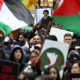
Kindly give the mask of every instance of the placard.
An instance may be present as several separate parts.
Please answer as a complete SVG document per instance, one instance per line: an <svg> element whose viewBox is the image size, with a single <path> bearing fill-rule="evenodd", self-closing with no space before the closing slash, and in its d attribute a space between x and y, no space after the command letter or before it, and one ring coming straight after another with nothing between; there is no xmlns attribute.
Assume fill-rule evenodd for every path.
<svg viewBox="0 0 80 80"><path fill-rule="evenodd" d="M43 46L41 53L41 68L42 70L47 67L51 65L55 65L60 71L61 69L61 67L66 61L67 56L69 48L69 44L64 43L60 42L52 41L53 40L48 40L46 39Z"/></svg>
<svg viewBox="0 0 80 80"><path fill-rule="evenodd" d="M55 35L56 36L58 41L64 42L64 35L67 33L71 34L73 37L73 32L68 31L56 28L52 27L50 31L49 35Z"/></svg>
<svg viewBox="0 0 80 80"><path fill-rule="evenodd" d="M12 62L8 61L0 60L0 80L18 80L19 67L19 64Z"/></svg>
<svg viewBox="0 0 80 80"><path fill-rule="evenodd" d="M37 9L36 14L36 22L38 23L42 18L44 16L43 13L44 10L48 10L49 12L49 16L51 16L51 8L40 8L42 9Z"/></svg>

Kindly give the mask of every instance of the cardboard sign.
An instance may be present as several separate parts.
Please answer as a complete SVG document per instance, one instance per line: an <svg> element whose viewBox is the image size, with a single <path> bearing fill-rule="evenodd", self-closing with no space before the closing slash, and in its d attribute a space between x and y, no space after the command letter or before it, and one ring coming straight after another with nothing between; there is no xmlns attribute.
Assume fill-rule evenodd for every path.
<svg viewBox="0 0 80 80"><path fill-rule="evenodd" d="M48 40L46 39L43 46L41 53L41 68L42 70L47 67L51 65L55 65L59 70L61 70L61 66L66 62L67 55L68 53L69 45L61 42L51 41L53 40Z"/></svg>
<svg viewBox="0 0 80 80"><path fill-rule="evenodd" d="M49 35L55 35L57 37L58 41L64 42L64 36L66 33L70 33L73 37L73 32L68 31L56 28L52 27L50 31Z"/></svg>
<svg viewBox="0 0 80 80"><path fill-rule="evenodd" d="M12 62L1 60L0 61L0 80L18 80L19 67L19 64Z"/></svg>

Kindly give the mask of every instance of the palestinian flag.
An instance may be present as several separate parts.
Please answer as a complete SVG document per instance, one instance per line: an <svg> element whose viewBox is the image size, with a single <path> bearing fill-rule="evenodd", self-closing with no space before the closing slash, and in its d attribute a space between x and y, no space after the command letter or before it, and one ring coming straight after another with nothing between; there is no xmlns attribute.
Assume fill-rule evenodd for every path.
<svg viewBox="0 0 80 80"><path fill-rule="evenodd" d="M12 31L13 30L17 30L15 29L21 28L26 26L26 27L31 24L33 24L33 19L30 12L23 6L20 0L0 0L0 30L3 31L4 35L6 35Z"/></svg>
<svg viewBox="0 0 80 80"><path fill-rule="evenodd" d="M54 19L58 25L59 23L63 28L67 30L72 31L75 33L80 35L80 0L58 0L58 4L56 9L53 11L52 16L54 16Z"/></svg>

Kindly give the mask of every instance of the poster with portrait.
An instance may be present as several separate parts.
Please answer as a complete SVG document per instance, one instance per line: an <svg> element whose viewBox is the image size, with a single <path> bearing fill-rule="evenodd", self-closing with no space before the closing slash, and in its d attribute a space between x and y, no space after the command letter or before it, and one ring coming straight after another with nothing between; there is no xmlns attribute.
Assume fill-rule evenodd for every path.
<svg viewBox="0 0 80 80"><path fill-rule="evenodd" d="M51 16L51 8L39 8L41 9L37 9L36 14L36 23L38 23L42 18L44 16L43 13L44 10L48 10L49 12L49 16Z"/></svg>

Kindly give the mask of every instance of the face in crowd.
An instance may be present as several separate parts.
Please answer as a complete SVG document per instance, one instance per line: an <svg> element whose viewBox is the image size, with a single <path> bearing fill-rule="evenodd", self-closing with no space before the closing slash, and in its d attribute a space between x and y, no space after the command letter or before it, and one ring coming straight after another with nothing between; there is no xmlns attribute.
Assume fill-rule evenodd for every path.
<svg viewBox="0 0 80 80"><path fill-rule="evenodd" d="M19 35L19 42L24 42L25 39L23 35Z"/></svg>
<svg viewBox="0 0 80 80"><path fill-rule="evenodd" d="M71 73L80 73L80 64L76 62L77 63L72 64L71 71Z"/></svg>
<svg viewBox="0 0 80 80"><path fill-rule="evenodd" d="M41 37L38 35L37 35L33 37L33 43L36 44L41 44L42 42Z"/></svg>
<svg viewBox="0 0 80 80"><path fill-rule="evenodd" d="M55 80L56 80L58 75L57 76L57 72L55 68L53 66L49 71L49 73L50 77L54 79Z"/></svg>
<svg viewBox="0 0 80 80"><path fill-rule="evenodd" d="M48 75L49 75L49 77L53 80L60 80L60 77L59 72L56 67L52 66L51 66L47 68L45 74Z"/></svg>
<svg viewBox="0 0 80 80"><path fill-rule="evenodd" d="M21 48L19 47L14 47L11 52L10 59L12 61L16 62L21 63L23 58L23 52Z"/></svg>
<svg viewBox="0 0 80 80"><path fill-rule="evenodd" d="M15 50L14 55L15 60L20 60L22 56L22 54L21 50L17 49L19 50Z"/></svg>
<svg viewBox="0 0 80 80"><path fill-rule="evenodd" d="M64 43L71 44L73 39L72 40L72 35L68 33L64 35Z"/></svg>
<svg viewBox="0 0 80 80"><path fill-rule="evenodd" d="M39 56L39 55L36 51L32 51L31 54L30 58L31 56L31 61L34 65L37 60Z"/></svg>

